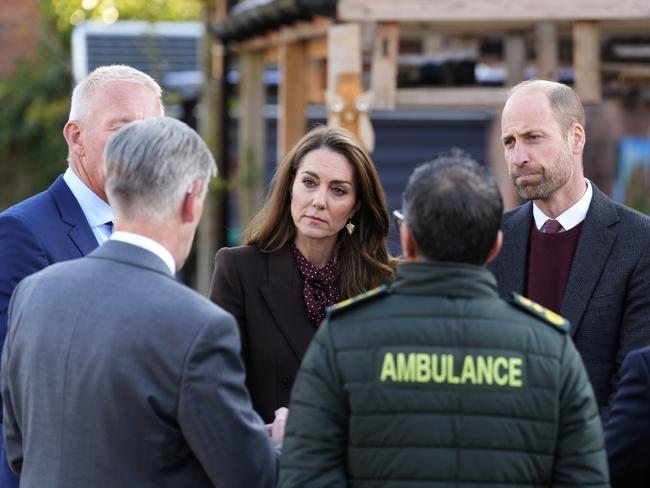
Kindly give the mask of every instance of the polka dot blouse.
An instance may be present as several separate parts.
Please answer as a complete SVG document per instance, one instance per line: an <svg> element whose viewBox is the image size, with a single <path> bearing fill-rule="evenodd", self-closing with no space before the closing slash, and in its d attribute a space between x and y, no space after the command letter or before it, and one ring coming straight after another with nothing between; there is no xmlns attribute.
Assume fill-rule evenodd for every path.
<svg viewBox="0 0 650 488"><path fill-rule="evenodd" d="M308 317L317 327L326 316L325 308L339 301L338 292L335 286L336 272L332 258L323 268L319 268L314 265L306 258L302 254L292 243L291 250L296 261L297 267L304 281L303 295Z"/></svg>

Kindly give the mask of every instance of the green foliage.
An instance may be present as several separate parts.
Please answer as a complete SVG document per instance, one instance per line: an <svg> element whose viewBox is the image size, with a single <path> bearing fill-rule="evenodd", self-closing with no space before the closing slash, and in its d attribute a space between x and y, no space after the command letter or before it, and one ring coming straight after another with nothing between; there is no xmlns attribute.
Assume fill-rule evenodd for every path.
<svg viewBox="0 0 650 488"><path fill-rule="evenodd" d="M30 195L46 189L58 173L65 169L67 150L62 131L67 120L72 83L70 60L70 39L74 21L106 19L107 12L115 18L115 12L120 20L133 19L154 21L163 20L198 20L205 0L40 0L39 46L32 60L20 62L11 78L0 80L0 210Z"/></svg>
<svg viewBox="0 0 650 488"><path fill-rule="evenodd" d="M75 0L52 0L51 2L53 12L56 17L58 30L69 39L71 29L77 24L84 20L122 20L133 19L151 21L178 20L200 20L203 0Z"/></svg>
<svg viewBox="0 0 650 488"><path fill-rule="evenodd" d="M68 69L64 64L60 63L45 50L41 50L34 61L20 63L11 79L0 80L0 159L0 208L4 208L28 195L46 188L54 178L66 165L65 161L67 148L61 132L67 119L71 81Z"/></svg>

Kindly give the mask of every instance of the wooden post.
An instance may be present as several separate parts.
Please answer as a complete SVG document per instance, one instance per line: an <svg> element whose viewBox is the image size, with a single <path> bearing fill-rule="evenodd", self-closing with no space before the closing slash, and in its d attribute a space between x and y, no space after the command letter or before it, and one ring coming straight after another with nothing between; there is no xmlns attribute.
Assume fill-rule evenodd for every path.
<svg viewBox="0 0 650 488"><path fill-rule="evenodd" d="M523 80L525 75L526 62L527 60L524 34L512 32L506 36L505 49L505 59L508 71L507 76L507 86L513 86Z"/></svg>
<svg viewBox="0 0 650 488"><path fill-rule="evenodd" d="M326 61L327 57L327 45L326 36L306 42L306 90L307 104L321 105L325 105L325 95L327 79Z"/></svg>
<svg viewBox="0 0 650 488"><path fill-rule="evenodd" d="M374 38L371 75L372 104L373 108L386 109L391 109L395 108L397 88L397 59L399 48L399 23L381 23L377 27Z"/></svg>
<svg viewBox="0 0 650 488"><path fill-rule="evenodd" d="M557 70L558 68L558 46L557 27L556 23L549 21L544 21L536 24L535 29L535 46L538 74L538 78L546 80L556 81L558 76Z"/></svg>
<svg viewBox="0 0 650 488"><path fill-rule="evenodd" d="M304 134L306 130L306 118L305 113L306 103L305 46L303 41L284 42L279 49L279 64L281 75L280 95L278 119L278 162L286 153Z"/></svg>
<svg viewBox="0 0 650 488"><path fill-rule="evenodd" d="M222 104L222 90L225 60L225 50L223 44L211 35L207 27L203 45L203 70L205 77L203 91L201 116L198 121L198 130L216 159L219 170L219 174L212 184L204 205L204 210L195 241L195 249L194 288L204 296L208 295L214 264L214 256L220 244L225 242L224 223L220 210L226 205L227 199L226 185L222 184L227 174L227 162L221 159L223 144L221 123L219 116L225 108ZM226 15L226 0L218 0L204 3L204 17L205 21L222 20Z"/></svg>
<svg viewBox="0 0 650 488"><path fill-rule="evenodd" d="M574 57L573 61L575 77L575 88L583 103L597 103L601 101L600 43L600 38L599 23L590 21L577 21L573 23Z"/></svg>
<svg viewBox="0 0 650 488"><path fill-rule="evenodd" d="M339 24L331 26L328 31L328 72L327 87L328 91L336 92L338 79L341 74L348 74L361 75L362 66L361 61L361 26L357 23Z"/></svg>
<svg viewBox="0 0 650 488"><path fill-rule="evenodd" d="M265 117L265 87L263 78L265 62L265 51L244 51L240 57L241 75L240 96L241 104L239 132L239 151L238 184L239 206L239 223L242 230L259 209L263 201L264 189L264 177L266 168L265 145L266 122Z"/></svg>

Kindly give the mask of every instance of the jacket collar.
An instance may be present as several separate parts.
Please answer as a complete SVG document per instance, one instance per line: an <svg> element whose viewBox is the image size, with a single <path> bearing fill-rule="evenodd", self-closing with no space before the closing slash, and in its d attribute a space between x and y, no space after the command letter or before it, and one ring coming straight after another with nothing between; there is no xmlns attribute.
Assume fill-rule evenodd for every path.
<svg viewBox="0 0 650 488"><path fill-rule="evenodd" d="M125 242L114 240L109 240L88 255L88 258L97 259L106 259L145 269L165 275L173 279L173 276L168 267L160 257L150 251L138 246Z"/></svg>
<svg viewBox="0 0 650 488"><path fill-rule="evenodd" d="M390 287L397 293L411 294L422 294L444 296L454 298L498 298L495 278L485 267L461 263L441 262L417 262L413 263L404 263L398 266L396 273L398 278Z"/></svg>
<svg viewBox="0 0 650 488"><path fill-rule="evenodd" d="M69 237L82 255L86 255L99 245L86 218L79 204L71 191L65 182L61 174L49 188L48 191L52 197L58 209L62 221L71 227L68 232Z"/></svg>

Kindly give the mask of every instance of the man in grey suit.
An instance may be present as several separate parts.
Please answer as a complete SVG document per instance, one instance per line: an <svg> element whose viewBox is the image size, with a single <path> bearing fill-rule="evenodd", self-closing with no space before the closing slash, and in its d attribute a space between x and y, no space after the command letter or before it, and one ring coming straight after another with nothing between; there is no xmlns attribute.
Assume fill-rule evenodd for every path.
<svg viewBox="0 0 650 488"><path fill-rule="evenodd" d="M6 449L10 466L21 475L21 487L122 487L272 487L275 483L275 462L273 449L260 417L254 412L245 386L236 325L232 316L173 279L175 270L185 262L202 212L209 179L215 172L215 163L203 141L188 126L169 118L157 118L126 125L109 142L104 153L107 193L116 217L115 231L109 241L83 259L56 264L23 280L15 290L9 310L9 331L2 355L1 375Z"/></svg>
<svg viewBox="0 0 650 488"><path fill-rule="evenodd" d="M619 369L627 352L650 343L650 218L611 200L583 176L583 151L586 139L584 109L578 96L570 87L554 82L538 80L523 83L513 88L502 113L502 139L508 171L519 194L527 203L505 214L502 223L504 248L491 267L496 276L501 294L521 293L566 317L572 323L571 334L586 366L602 415L606 417L609 400L616 387Z"/></svg>

